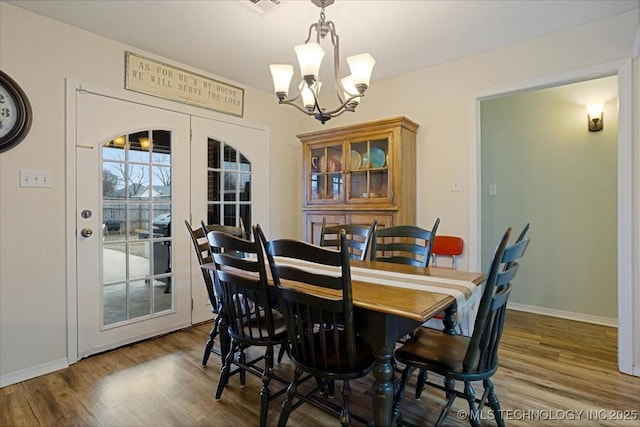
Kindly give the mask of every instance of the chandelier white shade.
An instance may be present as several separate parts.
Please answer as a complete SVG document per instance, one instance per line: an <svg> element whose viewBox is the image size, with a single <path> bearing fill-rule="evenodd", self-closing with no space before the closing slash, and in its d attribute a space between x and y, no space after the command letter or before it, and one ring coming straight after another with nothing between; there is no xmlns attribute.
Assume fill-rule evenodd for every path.
<svg viewBox="0 0 640 427"><path fill-rule="evenodd" d="M293 66L288 64L271 64L270 68L273 79L275 92L278 93L284 93L285 97L288 93L289 87L294 71Z"/></svg>
<svg viewBox="0 0 640 427"><path fill-rule="evenodd" d="M325 52L323 48L316 42L299 45L294 47L294 50L297 56L301 73L301 77L305 79L309 76L313 76L317 80L320 68Z"/></svg>
<svg viewBox="0 0 640 427"><path fill-rule="evenodd" d="M353 112L370 84L370 80L375 61L371 55L367 53L356 55L346 58L352 75L340 78L339 38L332 21L325 21L324 7L333 4L333 0L310 0L321 8L320 20L309 27L309 35L304 44L295 46L294 49L298 59L301 81L299 85L297 94L288 98L290 83L293 76L293 66L286 64L271 64L270 69L274 84L274 90L280 104L287 104L293 106L302 112L315 118L323 123L348 111ZM319 102L320 88L322 84L319 80L320 68L325 52L319 42L329 34L333 48L334 74L336 96L338 100L337 107L330 109L321 106ZM316 30L316 41L310 42L312 30Z"/></svg>

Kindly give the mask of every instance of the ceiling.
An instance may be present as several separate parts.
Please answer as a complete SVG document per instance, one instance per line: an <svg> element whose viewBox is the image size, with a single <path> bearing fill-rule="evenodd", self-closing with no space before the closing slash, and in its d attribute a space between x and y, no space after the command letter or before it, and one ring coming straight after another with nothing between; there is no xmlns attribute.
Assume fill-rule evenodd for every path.
<svg viewBox="0 0 640 427"><path fill-rule="evenodd" d="M273 63L291 63L298 69L293 47L306 41L310 24L319 21L320 9L308 0L280 0L280 4L261 14L249 0L169 1L140 0L42 1L19 0L6 2L135 47L249 86L269 92L273 90L268 64ZM633 10L640 10L640 0L556 0L552 1L504 0L495 1L483 0L438 1L434 0L337 0L325 9L326 19L334 22L340 41L342 77L349 73L344 57L368 51L377 60L371 82L504 46ZM332 58L329 40L321 43L327 52L321 74L324 88L332 87ZM271 6L271 0L260 0L261 6Z"/></svg>

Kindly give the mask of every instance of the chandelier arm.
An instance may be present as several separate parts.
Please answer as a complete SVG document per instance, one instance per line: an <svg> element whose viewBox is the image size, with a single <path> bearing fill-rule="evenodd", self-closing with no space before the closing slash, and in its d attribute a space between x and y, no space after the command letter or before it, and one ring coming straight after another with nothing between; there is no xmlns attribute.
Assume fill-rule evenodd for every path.
<svg viewBox="0 0 640 427"><path fill-rule="evenodd" d="M336 92L337 97L340 103L344 103L345 101L343 97L345 90L342 84L340 76L341 71L340 70L339 42L339 37L336 31L333 21L328 21L327 24L330 28L331 42L333 46L334 54L334 85Z"/></svg>
<svg viewBox="0 0 640 427"><path fill-rule="evenodd" d="M334 114L332 114L328 115L332 118L334 118L339 116L346 112L355 112L355 110L351 109L344 109L340 111Z"/></svg>
<svg viewBox="0 0 640 427"><path fill-rule="evenodd" d="M302 91L300 88L296 95L290 98L286 99L279 99L279 104L283 104L290 105L294 107L305 114L309 116L314 116L317 114L323 114L319 104L318 99L314 91L311 91L314 98L314 108L311 110L306 109L306 108L295 103L300 97L301 99ZM308 83L303 82L303 85Z"/></svg>
<svg viewBox="0 0 640 427"><path fill-rule="evenodd" d="M319 103L318 94L313 90L310 87L314 100L314 106L313 110L310 111L312 112L316 112L321 115L325 114Z"/></svg>
<svg viewBox="0 0 640 427"><path fill-rule="evenodd" d="M332 117L335 117L340 114L335 114L341 110L354 112L355 110L355 106L350 106L349 104L353 99L358 98L364 96L362 95L354 95L343 102L336 108L332 110L328 111L323 111L323 114L328 115Z"/></svg>
<svg viewBox="0 0 640 427"><path fill-rule="evenodd" d="M295 103L290 100L283 100L278 102L280 103L278 104L284 104L289 105L297 109L305 114L309 116L313 116L316 114L315 110L311 111L307 110Z"/></svg>
<svg viewBox="0 0 640 427"><path fill-rule="evenodd" d="M298 90L298 91L295 95L285 99L284 97L282 98L278 98L280 104L281 103L290 103L294 102L301 97L301 90Z"/></svg>
<svg viewBox="0 0 640 427"><path fill-rule="evenodd" d="M312 31L314 28L316 32L317 40L318 44L320 44L319 34L318 29L318 23L315 23L310 25L307 39L305 40L305 44L307 44L309 42L311 38Z"/></svg>

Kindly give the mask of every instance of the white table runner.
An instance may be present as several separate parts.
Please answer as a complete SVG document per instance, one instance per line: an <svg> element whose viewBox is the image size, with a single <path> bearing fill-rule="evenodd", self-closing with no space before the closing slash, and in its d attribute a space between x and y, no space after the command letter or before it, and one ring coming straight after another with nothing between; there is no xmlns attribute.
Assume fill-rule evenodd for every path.
<svg viewBox="0 0 640 427"><path fill-rule="evenodd" d="M469 281L450 279L394 272L357 267L351 267L352 280L355 280L389 286L418 290L425 290L431 292L449 295L455 298L457 303L456 323L460 324L470 314L475 313L481 294L481 287ZM290 258L275 257L276 264L292 266L316 273L337 276L341 273L338 267L324 266Z"/></svg>

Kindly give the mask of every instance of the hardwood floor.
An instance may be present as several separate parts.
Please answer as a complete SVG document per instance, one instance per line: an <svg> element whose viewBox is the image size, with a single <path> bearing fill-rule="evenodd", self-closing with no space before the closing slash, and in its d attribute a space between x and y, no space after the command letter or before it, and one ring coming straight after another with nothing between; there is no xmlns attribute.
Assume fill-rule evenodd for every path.
<svg viewBox="0 0 640 427"><path fill-rule="evenodd" d="M212 355L206 368L200 362L210 324L203 324L151 340L87 358L66 369L0 389L0 426L221 426L254 426L258 421L260 380L248 374L246 388L240 389L237 376L233 376L220 402L213 400L221 365L218 356ZM619 373L617 367L617 329L509 310L500 351L500 368L493 378L508 426L541 425L640 426L640 379ZM427 389L419 401L409 395L415 388L415 382L407 387L408 394L401 405L403 418L419 425L433 425L444 401L440 391ZM289 422L290 426L338 426L339 421L309 405L305 405L292 413ZM352 411L369 418L371 375L353 383ZM466 426L468 422L455 414L468 408L464 400L458 399L444 424L450 426ZM269 412L269 425L276 425L282 397L272 402ZM280 374L289 374L290 366L286 359L276 367ZM496 425L487 418L482 425ZM491 418L486 408L483 417ZM272 390L280 386L272 383ZM615 420L625 416L628 420Z"/></svg>

